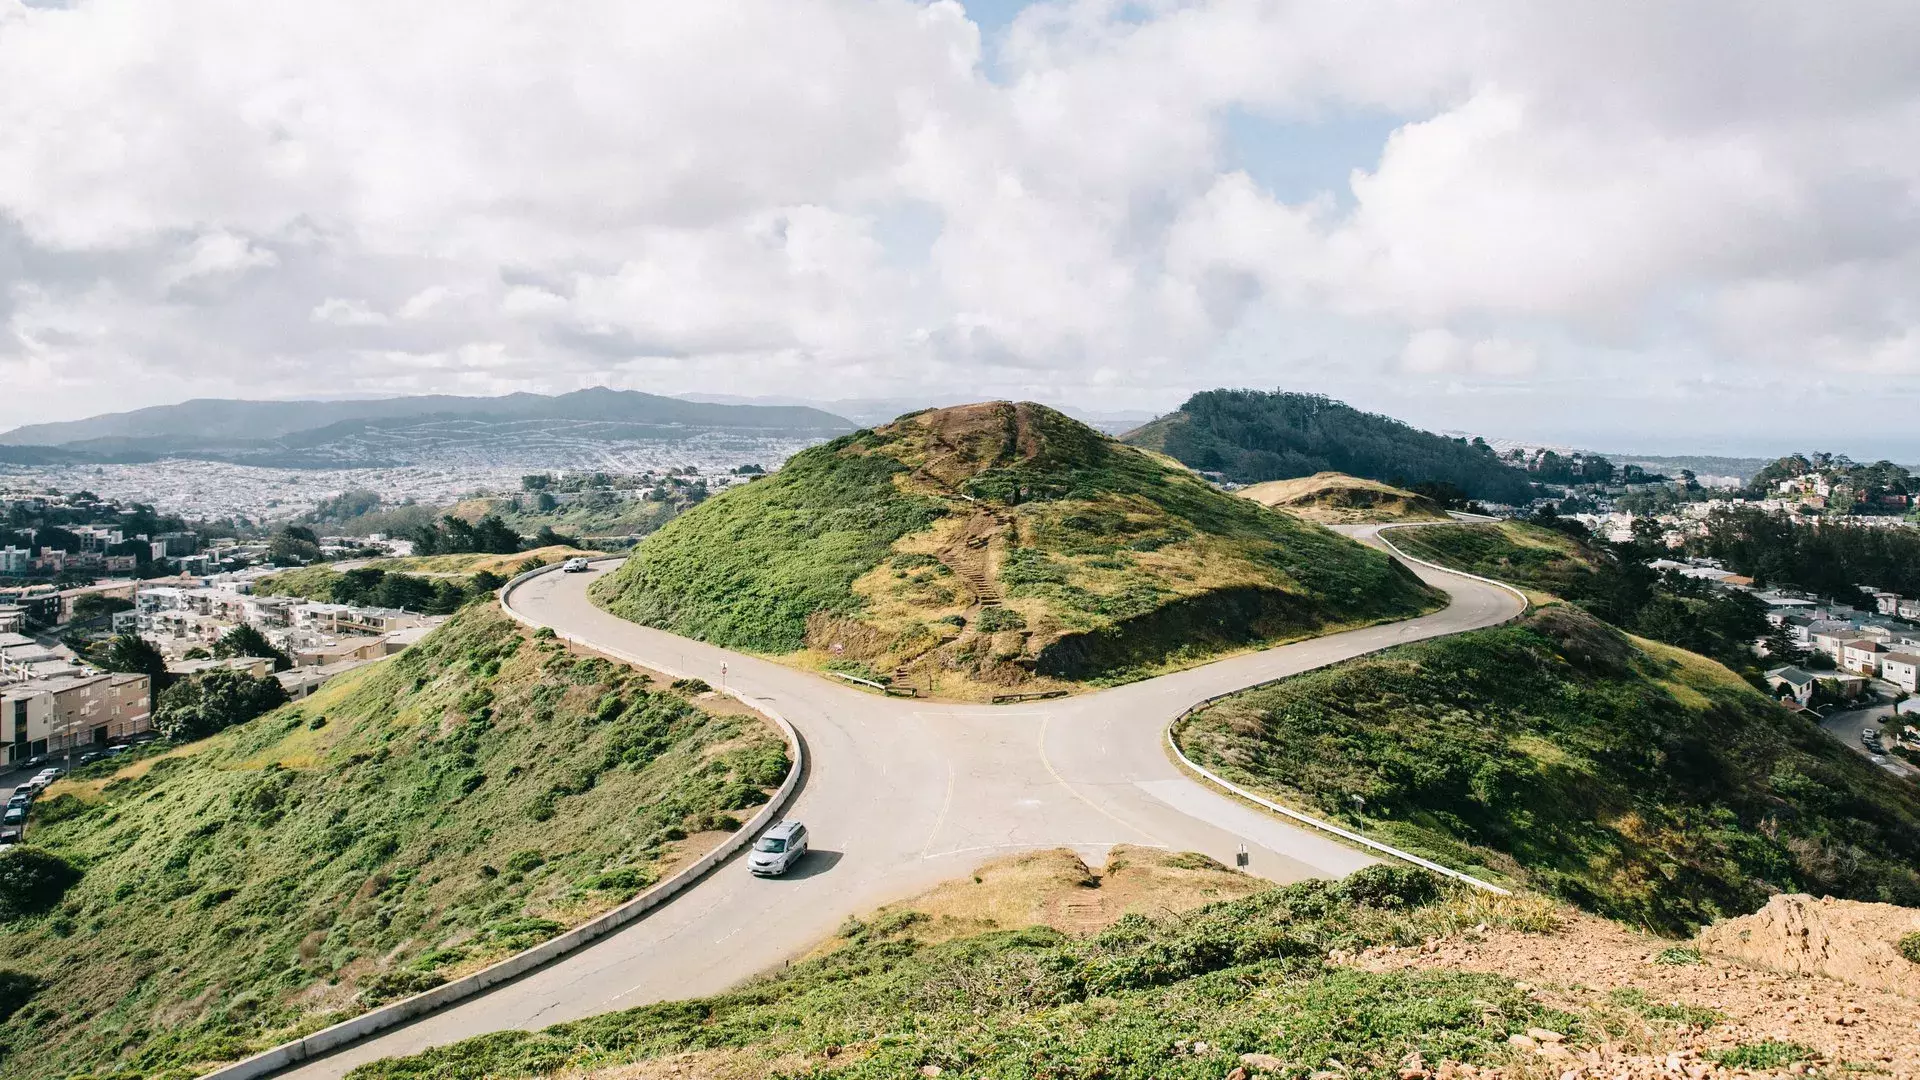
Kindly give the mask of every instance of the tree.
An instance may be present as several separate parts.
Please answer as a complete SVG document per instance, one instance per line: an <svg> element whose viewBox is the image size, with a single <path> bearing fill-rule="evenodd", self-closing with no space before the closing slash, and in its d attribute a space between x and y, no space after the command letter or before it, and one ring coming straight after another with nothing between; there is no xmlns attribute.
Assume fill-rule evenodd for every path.
<svg viewBox="0 0 1920 1080"><path fill-rule="evenodd" d="M556 532L550 525L543 525L535 535L531 543L532 547L537 548L553 546L560 546L577 548L580 544L578 537Z"/></svg>
<svg viewBox="0 0 1920 1080"><path fill-rule="evenodd" d="M154 727L166 736L175 739L195 739L209 736L236 724L244 723L287 702L287 694L279 681L271 676L255 677L245 672L217 669L180 680L163 693L154 711Z"/></svg>
<svg viewBox="0 0 1920 1080"><path fill-rule="evenodd" d="M73 611L75 621L89 621L110 616L115 613L132 609L134 605L130 599L108 596L98 593L90 593L80 597L74 602Z"/></svg>
<svg viewBox="0 0 1920 1080"><path fill-rule="evenodd" d="M228 631L217 640L212 649L212 657L219 659L246 657L268 658L273 660L273 671L284 671L294 666L291 658L283 651L272 644L261 631L250 625L239 625Z"/></svg>
<svg viewBox="0 0 1920 1080"><path fill-rule="evenodd" d="M311 529L295 525L287 525L277 531L269 541L267 556L274 565L306 565L317 561L322 557L316 536Z"/></svg>
<svg viewBox="0 0 1920 1080"><path fill-rule="evenodd" d="M116 634L104 645L95 649L89 657L90 662L106 671L147 675L149 679L149 701L150 707L168 683L165 657L156 647L136 634Z"/></svg>

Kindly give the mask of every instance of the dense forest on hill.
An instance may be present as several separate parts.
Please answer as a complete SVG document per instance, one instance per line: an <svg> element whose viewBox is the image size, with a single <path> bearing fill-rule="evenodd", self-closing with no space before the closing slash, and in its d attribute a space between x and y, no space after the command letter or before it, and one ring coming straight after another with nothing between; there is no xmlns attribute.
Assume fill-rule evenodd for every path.
<svg viewBox="0 0 1920 1080"><path fill-rule="evenodd" d="M1177 411L1124 436L1127 442L1162 451L1197 470L1218 471L1237 483L1256 483L1337 471L1434 496L1444 484L1475 500L1522 504L1532 497L1529 475L1503 462L1485 442L1453 439L1423 431L1386 416L1364 412L1320 395L1246 390L1214 390L1195 394Z"/></svg>
<svg viewBox="0 0 1920 1080"><path fill-rule="evenodd" d="M1920 532L1900 527L1877 527L1798 521L1789 516L1752 509L1738 509L1710 514L1706 535L1689 542L1691 552L1722 560L1730 569L1753 578L1759 585L1796 587L1850 603L1863 601L1859 585L1871 585L1907 596L1920 595Z"/></svg>

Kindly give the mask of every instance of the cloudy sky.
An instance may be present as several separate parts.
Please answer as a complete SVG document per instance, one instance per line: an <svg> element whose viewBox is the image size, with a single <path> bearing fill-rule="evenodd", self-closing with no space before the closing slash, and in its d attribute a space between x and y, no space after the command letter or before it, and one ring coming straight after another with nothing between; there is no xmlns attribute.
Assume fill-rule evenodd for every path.
<svg viewBox="0 0 1920 1080"><path fill-rule="evenodd" d="M1920 5L1904 0L1816 3L1283 0L672 0L342 0L294 5L242 0L0 0L0 428L202 396L298 397L618 388L806 397L1025 396L1103 410L1169 408L1191 390L1226 385L1318 390L1428 426L1624 449L1776 450L1803 446L1920 457Z"/></svg>

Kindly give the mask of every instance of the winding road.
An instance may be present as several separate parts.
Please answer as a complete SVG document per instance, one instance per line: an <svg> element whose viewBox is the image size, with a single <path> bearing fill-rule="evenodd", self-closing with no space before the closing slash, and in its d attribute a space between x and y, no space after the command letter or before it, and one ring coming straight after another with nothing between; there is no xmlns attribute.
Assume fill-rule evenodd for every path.
<svg viewBox="0 0 1920 1080"><path fill-rule="evenodd" d="M643 919L567 957L471 998L280 1073L298 1078L338 1077L359 1064L506 1028L530 1029L650 1002L716 993L790 959L833 931L846 917L965 873L985 860L1018 850L1069 847L1098 867L1111 846L1124 843L1202 852L1230 865L1243 845L1253 873L1277 882L1346 874L1375 860L1324 835L1242 804L1188 777L1167 756L1164 729L1182 710L1214 696L1402 643L1497 624L1523 609L1517 596L1492 584L1420 566L1420 575L1452 596L1448 608L1420 618L1303 641L1096 693L1020 706L951 705L882 697L796 670L626 622L592 605L586 589L602 573L537 575L512 590L507 599L515 613L607 654L720 684L726 685L787 718L805 740L808 770L787 814L807 821L816 849L786 878L755 879L737 856ZM1378 526L1342 530L1379 545Z"/></svg>

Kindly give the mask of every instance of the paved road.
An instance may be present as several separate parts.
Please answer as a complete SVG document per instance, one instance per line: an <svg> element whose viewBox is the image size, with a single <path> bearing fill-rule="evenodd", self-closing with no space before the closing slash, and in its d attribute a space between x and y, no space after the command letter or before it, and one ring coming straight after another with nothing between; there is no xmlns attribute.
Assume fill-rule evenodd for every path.
<svg viewBox="0 0 1920 1080"><path fill-rule="evenodd" d="M1521 603L1506 591L1443 572L1421 571L1454 598L1449 608L1426 617L1297 643L1086 696L1013 707L946 705L885 698L778 665L628 623L592 605L585 589L600 574L542 574L514 590L513 609L599 650L719 684L724 662L729 686L776 710L798 729L806 743L810 769L789 813L808 822L816 848L792 874L778 880L753 879L737 856L655 913L580 952L482 995L303 1065L283 1075L334 1078L360 1063L508 1028L528 1029L649 1002L715 993L779 964L830 933L847 916L965 873L989 858L1019 850L1070 846L1096 865L1120 842L1203 852L1228 864L1245 844L1252 872L1278 882L1345 874L1374 860L1325 836L1247 807L1187 778L1166 756L1163 729L1181 710L1208 697L1402 643L1497 623L1517 613ZM1375 528L1347 530L1371 542Z"/></svg>
<svg viewBox="0 0 1920 1080"><path fill-rule="evenodd" d="M1821 728L1856 752L1873 760L1882 768L1896 776L1911 777L1920 772L1896 756L1876 753L1868 749L1861 741L1861 734L1868 727L1880 728L1894 718L1896 706L1891 702L1882 702L1871 706L1837 711L1820 721Z"/></svg>

